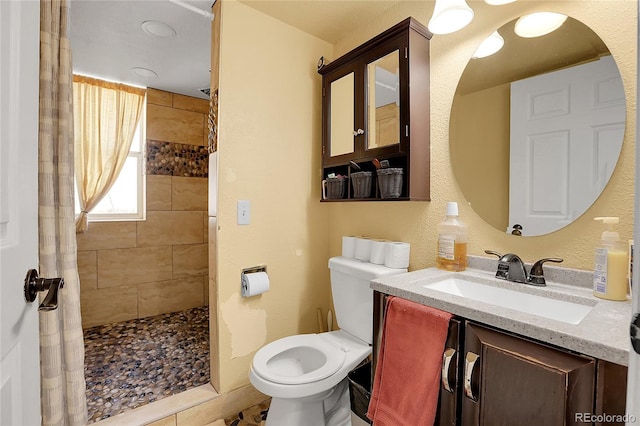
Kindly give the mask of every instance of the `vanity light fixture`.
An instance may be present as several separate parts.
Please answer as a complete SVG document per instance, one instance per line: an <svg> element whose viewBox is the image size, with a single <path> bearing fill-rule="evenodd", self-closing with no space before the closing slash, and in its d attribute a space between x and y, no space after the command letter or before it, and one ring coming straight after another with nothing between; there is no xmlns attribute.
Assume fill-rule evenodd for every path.
<svg viewBox="0 0 640 426"><path fill-rule="evenodd" d="M566 21L567 17L566 15L552 12L539 12L523 16L516 22L514 30L517 35L524 38L532 38L542 36L551 33L560 27Z"/></svg>
<svg viewBox="0 0 640 426"><path fill-rule="evenodd" d="M474 14L473 10L468 6L465 0L436 0L433 14L428 24L428 29L434 34L448 34L462 29L472 21Z"/></svg>
<svg viewBox="0 0 640 426"><path fill-rule="evenodd" d="M515 0L484 0L485 2L486 3L490 5L502 5L514 2Z"/></svg>
<svg viewBox="0 0 640 426"><path fill-rule="evenodd" d="M472 60L473 59L483 58L492 55L497 52L502 48L504 44L504 40L502 36L497 32L499 31L494 31L491 35L486 38L480 45L476 51L472 56Z"/></svg>
<svg viewBox="0 0 640 426"><path fill-rule="evenodd" d="M142 22L140 26L145 33L151 36L161 38L174 37L176 36L176 32L172 27L167 24L163 22L157 21L150 20Z"/></svg>
<svg viewBox="0 0 640 426"><path fill-rule="evenodd" d="M158 77L158 74L154 71L146 68L140 67L134 67L130 69L133 72L137 75L141 77L148 78L153 78Z"/></svg>

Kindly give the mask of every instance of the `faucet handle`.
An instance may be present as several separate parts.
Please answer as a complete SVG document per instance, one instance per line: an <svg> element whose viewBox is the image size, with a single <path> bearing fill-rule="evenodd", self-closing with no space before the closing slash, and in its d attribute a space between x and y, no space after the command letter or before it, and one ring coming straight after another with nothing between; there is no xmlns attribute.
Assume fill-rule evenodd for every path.
<svg viewBox="0 0 640 426"><path fill-rule="evenodd" d="M497 252L492 250L484 250L485 253L488 254L494 255L501 259L502 256L503 255Z"/></svg>
<svg viewBox="0 0 640 426"><path fill-rule="evenodd" d="M563 258L543 258L534 263L530 271L528 278L528 283L532 285L539 286L546 286L546 282L544 276L543 263L548 262L552 262L559 263L563 262Z"/></svg>

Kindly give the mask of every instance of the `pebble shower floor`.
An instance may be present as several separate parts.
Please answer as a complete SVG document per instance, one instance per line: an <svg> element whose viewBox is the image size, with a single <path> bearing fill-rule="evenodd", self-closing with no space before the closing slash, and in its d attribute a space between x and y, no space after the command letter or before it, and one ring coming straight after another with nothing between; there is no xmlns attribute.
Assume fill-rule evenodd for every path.
<svg viewBox="0 0 640 426"><path fill-rule="evenodd" d="M84 330L85 350L85 376L87 384L86 392L88 409L89 423L95 422L207 383L210 379L209 352L209 322L208 307L199 307L184 311L88 328Z"/></svg>

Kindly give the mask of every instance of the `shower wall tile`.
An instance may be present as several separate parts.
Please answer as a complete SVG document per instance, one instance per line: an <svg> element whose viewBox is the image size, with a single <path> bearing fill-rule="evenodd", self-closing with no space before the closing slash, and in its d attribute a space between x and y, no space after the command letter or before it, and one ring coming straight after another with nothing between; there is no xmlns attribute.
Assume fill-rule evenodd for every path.
<svg viewBox="0 0 640 426"><path fill-rule="evenodd" d="M169 416L151 423L149 423L145 426L177 426L177 419L175 414L170 416Z"/></svg>
<svg viewBox="0 0 640 426"><path fill-rule="evenodd" d="M87 232L76 234L78 249L79 251L136 247L136 222L90 222Z"/></svg>
<svg viewBox="0 0 640 426"><path fill-rule="evenodd" d="M202 227L204 212L200 211L149 211L146 220L137 223L137 239L139 247L191 244L203 243L203 234Z"/></svg>
<svg viewBox="0 0 640 426"><path fill-rule="evenodd" d="M208 213L206 210L203 215L203 241L204 243L208 243L209 239L209 232L208 228L209 218Z"/></svg>
<svg viewBox="0 0 640 426"><path fill-rule="evenodd" d="M152 211L166 211L171 210L172 176L156 175L146 175L146 204L147 212Z"/></svg>
<svg viewBox="0 0 640 426"><path fill-rule="evenodd" d="M138 285L138 306L139 316L143 317L157 315L163 313L180 311L196 307L203 306L204 302L203 296L205 277L193 277L175 280Z"/></svg>
<svg viewBox="0 0 640 426"><path fill-rule="evenodd" d="M190 111L202 114L208 117L209 111L209 101L207 100L193 97L177 94L173 94L173 102L172 107L178 109Z"/></svg>
<svg viewBox="0 0 640 426"><path fill-rule="evenodd" d="M147 88L147 104L152 104L171 107L173 102L173 98L174 94L173 93L151 88Z"/></svg>
<svg viewBox="0 0 640 426"><path fill-rule="evenodd" d="M205 117L199 113L163 106L147 104L147 138L160 141L172 142L193 145L203 145L203 141L205 125Z"/></svg>
<svg viewBox="0 0 640 426"><path fill-rule="evenodd" d="M195 244L191 245L173 246L173 278L180 278L190 276L200 276L208 274L208 244Z"/></svg>
<svg viewBox="0 0 640 426"><path fill-rule="evenodd" d="M203 177L188 177L172 176L172 210L208 211L208 179Z"/></svg>
<svg viewBox="0 0 640 426"><path fill-rule="evenodd" d="M218 335L218 319L217 302L218 302L216 285L214 280L210 279L208 280L209 298L209 322L210 344L210 353L214 353L219 354ZM220 376L219 357L210 357L210 377L211 383L216 389L220 389Z"/></svg>
<svg viewBox="0 0 640 426"><path fill-rule="evenodd" d="M251 385L247 385L223 394L212 400L177 413L177 425L181 426L204 425L230 416L236 414L246 408L257 404L269 398L257 390Z"/></svg>
<svg viewBox="0 0 640 426"><path fill-rule="evenodd" d="M83 328L87 328L112 322L124 321L137 318L138 312L137 306L138 302L138 288L135 286L123 286L125 287L110 288L85 291L81 291L81 309Z"/></svg>
<svg viewBox="0 0 640 426"><path fill-rule="evenodd" d="M77 254L78 269L81 289L81 291L92 290L97 289L97 251L93 250L91 251L79 251Z"/></svg>
<svg viewBox="0 0 640 426"><path fill-rule="evenodd" d="M135 298L128 299L125 305L126 319L145 317L149 312L166 313L174 310L171 303L164 303L164 299L172 300L176 294L166 295L167 284L184 279L200 280L199 290L188 290L184 296L187 301L180 299L175 302L190 307L197 298L201 305L208 304L208 278L207 244L209 240L207 121L209 110L208 100L180 95L154 89L147 90L146 217L144 221L91 222L87 233L77 234L78 248L78 265L83 296L101 294L108 290L116 292L125 287L137 291ZM83 298L91 308L83 322L83 328L121 320L123 315L117 303L102 304L94 314L95 303ZM168 310L152 310L147 300L158 298L160 305Z"/></svg>
<svg viewBox="0 0 640 426"><path fill-rule="evenodd" d="M108 250L99 250L98 255L98 288L112 287L160 281L172 279L172 249L170 245L166 247L155 247Z"/></svg>

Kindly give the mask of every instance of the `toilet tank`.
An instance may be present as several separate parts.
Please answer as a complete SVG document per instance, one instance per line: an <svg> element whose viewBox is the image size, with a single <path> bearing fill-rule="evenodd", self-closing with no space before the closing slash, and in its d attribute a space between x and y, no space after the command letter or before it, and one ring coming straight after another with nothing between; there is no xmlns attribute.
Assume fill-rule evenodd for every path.
<svg viewBox="0 0 640 426"><path fill-rule="evenodd" d="M397 269L340 256L329 259L332 295L337 323L340 329L372 345L373 315L373 291L370 287L370 280L377 278L407 272L407 269Z"/></svg>

